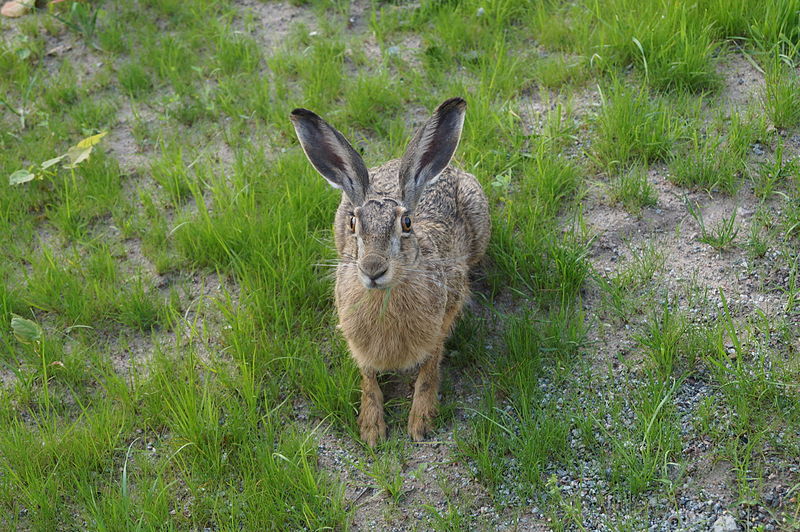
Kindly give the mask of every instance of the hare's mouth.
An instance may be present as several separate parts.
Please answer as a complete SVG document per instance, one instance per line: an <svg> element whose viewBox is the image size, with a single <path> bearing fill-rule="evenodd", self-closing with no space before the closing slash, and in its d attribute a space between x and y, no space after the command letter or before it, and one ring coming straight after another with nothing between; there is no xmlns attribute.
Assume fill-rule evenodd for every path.
<svg viewBox="0 0 800 532"><path fill-rule="evenodd" d="M363 286L368 289L386 289L391 287L392 283L392 276L388 270L388 269L376 276L371 276L360 270L358 273L359 279Z"/></svg>

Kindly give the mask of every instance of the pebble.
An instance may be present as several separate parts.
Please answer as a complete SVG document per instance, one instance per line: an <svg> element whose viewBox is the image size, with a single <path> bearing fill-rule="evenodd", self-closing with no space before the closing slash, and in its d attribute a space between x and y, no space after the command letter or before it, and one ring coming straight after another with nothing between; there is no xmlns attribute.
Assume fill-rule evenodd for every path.
<svg viewBox="0 0 800 532"><path fill-rule="evenodd" d="M739 528L734 517L729 514L724 514L717 519L714 523L712 527L712 532L735 532L739 530Z"/></svg>

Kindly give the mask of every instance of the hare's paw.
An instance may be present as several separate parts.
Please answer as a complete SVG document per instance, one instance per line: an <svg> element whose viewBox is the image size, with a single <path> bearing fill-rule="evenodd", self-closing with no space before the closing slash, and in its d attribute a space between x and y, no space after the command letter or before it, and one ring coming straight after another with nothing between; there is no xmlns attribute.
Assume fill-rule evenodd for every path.
<svg viewBox="0 0 800 532"><path fill-rule="evenodd" d="M361 439L372 448L376 447L377 443L386 439L387 431L387 426L384 421L382 409L373 404L362 408L359 414L358 421Z"/></svg>
<svg viewBox="0 0 800 532"><path fill-rule="evenodd" d="M413 441L421 441L425 439L426 433L432 429L433 425L433 420L437 414L437 405L435 400L421 401L422 398L416 398L409 413L408 426L408 432Z"/></svg>

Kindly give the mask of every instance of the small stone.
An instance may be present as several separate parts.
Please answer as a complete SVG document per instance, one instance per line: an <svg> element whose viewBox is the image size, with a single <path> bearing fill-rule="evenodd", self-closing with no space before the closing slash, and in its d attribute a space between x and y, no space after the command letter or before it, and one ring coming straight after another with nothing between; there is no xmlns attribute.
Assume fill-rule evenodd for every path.
<svg viewBox="0 0 800 532"><path fill-rule="evenodd" d="M735 532L739 530L739 528L734 517L729 514L724 514L717 519L714 523L712 527L712 532Z"/></svg>
<svg viewBox="0 0 800 532"><path fill-rule="evenodd" d="M6 17L13 18L21 17L30 11L32 3L32 1L26 0L17 0L6 2L0 9L0 14Z"/></svg>

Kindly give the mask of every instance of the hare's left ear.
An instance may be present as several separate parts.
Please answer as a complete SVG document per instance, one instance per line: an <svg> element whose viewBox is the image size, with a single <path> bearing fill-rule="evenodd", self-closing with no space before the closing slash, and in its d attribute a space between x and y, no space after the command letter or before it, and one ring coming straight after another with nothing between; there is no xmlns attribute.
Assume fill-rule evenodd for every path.
<svg viewBox="0 0 800 532"><path fill-rule="evenodd" d="M413 210L425 187L434 181L447 166L454 155L460 139L465 115L466 103L463 98L452 98L439 105L430 118L416 133L410 142L402 159L399 176L403 202L408 210Z"/></svg>
<svg viewBox="0 0 800 532"><path fill-rule="evenodd" d="M363 204L369 184L369 174L361 156L357 153L342 134L316 114L306 109L299 108L293 110L290 116L301 145L310 162L329 183L336 188L342 189L355 207Z"/></svg>

